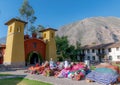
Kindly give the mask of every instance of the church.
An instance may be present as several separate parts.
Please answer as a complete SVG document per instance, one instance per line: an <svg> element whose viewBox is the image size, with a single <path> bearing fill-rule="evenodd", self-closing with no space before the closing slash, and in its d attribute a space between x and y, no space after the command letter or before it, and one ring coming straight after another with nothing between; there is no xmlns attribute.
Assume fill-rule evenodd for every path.
<svg viewBox="0 0 120 85"><path fill-rule="evenodd" d="M48 60L48 61L52 58L54 60L56 60L56 48L55 35L55 31L57 31L56 29L50 28L45 29L40 31L42 33L42 37L41 38L37 38L37 34L33 33L31 38L28 34L24 35L24 30L25 26L27 23L27 22L14 18L13 18L4 24L8 26L8 30L6 42L5 44L0 44L0 64L15 66L23 66L33 64L40 63L46 60Z"/></svg>

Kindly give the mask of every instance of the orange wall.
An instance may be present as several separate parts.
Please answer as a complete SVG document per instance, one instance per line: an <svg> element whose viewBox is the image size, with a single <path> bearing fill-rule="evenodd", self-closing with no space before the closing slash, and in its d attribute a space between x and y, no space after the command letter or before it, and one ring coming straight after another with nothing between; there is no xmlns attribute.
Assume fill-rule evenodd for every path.
<svg viewBox="0 0 120 85"><path fill-rule="evenodd" d="M35 51L39 53L40 53L40 54L42 57L44 61L46 58L46 45L41 39L31 38L29 39L28 39L24 41L25 53L25 59L27 59L29 53ZM0 64L3 64L3 61L4 57L3 59L5 52L5 47L1 47L0 50L1 54L2 52L3 57L0 57ZM36 48L34 48L33 43L36 43L37 44Z"/></svg>
<svg viewBox="0 0 120 85"><path fill-rule="evenodd" d="M29 54L30 53L34 51L40 53L40 54L42 57L44 61L45 59L46 54L45 56L46 52L46 45L41 39L31 38L32 39L28 39L24 41L25 53L25 59L27 59ZM35 49L33 43L36 43L36 47Z"/></svg>

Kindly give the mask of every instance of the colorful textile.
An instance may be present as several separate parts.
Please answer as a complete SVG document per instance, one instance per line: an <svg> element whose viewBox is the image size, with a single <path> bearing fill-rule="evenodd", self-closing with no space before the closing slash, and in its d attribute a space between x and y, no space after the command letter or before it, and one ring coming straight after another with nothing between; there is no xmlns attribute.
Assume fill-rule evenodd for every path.
<svg viewBox="0 0 120 85"><path fill-rule="evenodd" d="M60 73L59 72L58 78L64 78L62 77L67 78L68 74L70 71L70 70L63 69Z"/></svg>
<svg viewBox="0 0 120 85"><path fill-rule="evenodd" d="M113 70L109 68L96 68L94 71L102 73L106 73L111 74L116 73L115 70Z"/></svg>
<svg viewBox="0 0 120 85"><path fill-rule="evenodd" d="M107 85L113 83L117 81L118 76L117 72L111 69L107 68L98 68L88 74L86 77L88 79L95 81L99 83L102 83Z"/></svg>
<svg viewBox="0 0 120 85"><path fill-rule="evenodd" d="M74 71L84 69L84 65L76 64L75 66L74 64L71 71Z"/></svg>
<svg viewBox="0 0 120 85"><path fill-rule="evenodd" d="M64 68L67 68L69 66L69 62L67 61L65 61L64 64Z"/></svg>
<svg viewBox="0 0 120 85"><path fill-rule="evenodd" d="M57 66L56 63L51 60L50 63L50 69L53 69L51 70L56 69Z"/></svg>
<svg viewBox="0 0 120 85"><path fill-rule="evenodd" d="M64 68L64 64L65 63L61 62L60 63L58 66L58 70L62 70Z"/></svg>

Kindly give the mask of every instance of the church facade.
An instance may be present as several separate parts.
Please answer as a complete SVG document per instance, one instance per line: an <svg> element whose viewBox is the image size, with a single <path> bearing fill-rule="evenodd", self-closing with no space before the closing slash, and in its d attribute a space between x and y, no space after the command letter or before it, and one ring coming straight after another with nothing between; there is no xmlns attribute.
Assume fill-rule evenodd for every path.
<svg viewBox="0 0 120 85"><path fill-rule="evenodd" d="M16 66L24 66L28 64L32 64L41 63L42 61L49 60L52 58L54 60L56 60L56 50L55 35L55 31L57 31L56 29L50 28L45 29L40 31L42 33L42 37L38 39L36 34L31 35L33 36L31 37L28 35L24 35L24 28L27 23L28 22L24 22L24 21L13 18L14 19L12 19L5 23L5 25L8 25L8 31L7 36L6 43L5 45L1 44L0 45L0 64Z"/></svg>

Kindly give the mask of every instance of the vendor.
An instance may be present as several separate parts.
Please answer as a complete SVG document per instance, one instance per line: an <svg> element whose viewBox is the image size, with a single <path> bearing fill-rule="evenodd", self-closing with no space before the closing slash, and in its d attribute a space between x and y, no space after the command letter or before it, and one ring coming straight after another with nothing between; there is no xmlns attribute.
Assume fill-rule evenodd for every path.
<svg viewBox="0 0 120 85"><path fill-rule="evenodd" d="M51 57L49 64L50 64L50 69L55 69L56 68L56 64L55 63L52 59Z"/></svg>
<svg viewBox="0 0 120 85"><path fill-rule="evenodd" d="M69 67L69 63L66 59L64 62L64 68L65 68Z"/></svg>

